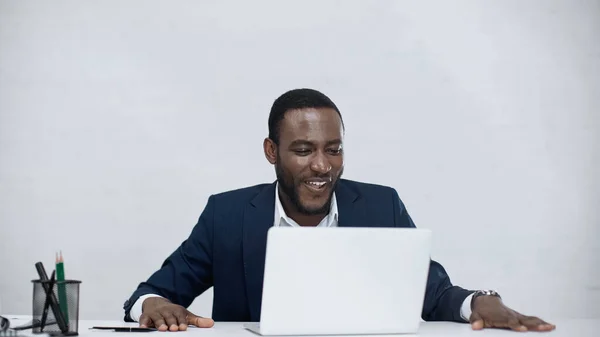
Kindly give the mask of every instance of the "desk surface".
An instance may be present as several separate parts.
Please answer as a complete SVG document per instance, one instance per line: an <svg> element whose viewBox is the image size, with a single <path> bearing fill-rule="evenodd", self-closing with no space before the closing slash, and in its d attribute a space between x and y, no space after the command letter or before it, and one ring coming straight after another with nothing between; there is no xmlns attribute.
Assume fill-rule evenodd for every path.
<svg viewBox="0 0 600 337"><path fill-rule="evenodd" d="M422 322L417 336L442 336L446 337L463 336L479 336L483 337L506 336L530 336L534 334L538 336L561 337L589 337L600 336L600 319L570 319L566 320L551 321L558 327L554 331L547 333L523 333L494 329L488 329L481 331L473 331L468 324L445 322ZM177 332L175 336L170 332L128 333L119 333L111 331L97 330L89 330L93 326L137 326L137 323L126 323L119 321L80 320L79 335L83 337L136 337L154 336L158 334L168 334L168 336L187 337L193 336L212 337L257 337L257 335L243 328L244 323L216 322L214 327L209 329L191 328L183 332ZM24 316L7 315L11 322L11 327L26 323L30 320L30 317Z"/></svg>

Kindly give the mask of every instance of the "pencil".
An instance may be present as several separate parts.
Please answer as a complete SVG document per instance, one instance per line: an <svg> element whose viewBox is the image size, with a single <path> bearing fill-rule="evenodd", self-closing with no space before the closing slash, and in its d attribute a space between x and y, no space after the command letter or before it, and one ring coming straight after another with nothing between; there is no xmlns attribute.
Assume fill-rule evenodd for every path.
<svg viewBox="0 0 600 337"><path fill-rule="evenodd" d="M66 289L65 278L64 266L64 262L62 254L62 251L60 251L60 257L57 253L56 260L56 264L57 280L58 288L59 304L64 317L67 324L68 324L68 310Z"/></svg>

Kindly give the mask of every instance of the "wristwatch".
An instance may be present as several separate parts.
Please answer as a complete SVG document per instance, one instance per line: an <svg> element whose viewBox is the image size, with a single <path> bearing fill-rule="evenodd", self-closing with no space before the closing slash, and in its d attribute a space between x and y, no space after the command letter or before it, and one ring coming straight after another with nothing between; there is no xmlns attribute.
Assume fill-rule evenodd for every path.
<svg viewBox="0 0 600 337"><path fill-rule="evenodd" d="M471 307L472 311L473 309L474 302L477 297L484 296L492 296L497 297L501 300L501 296L496 291L492 290L479 290L474 293L471 301Z"/></svg>

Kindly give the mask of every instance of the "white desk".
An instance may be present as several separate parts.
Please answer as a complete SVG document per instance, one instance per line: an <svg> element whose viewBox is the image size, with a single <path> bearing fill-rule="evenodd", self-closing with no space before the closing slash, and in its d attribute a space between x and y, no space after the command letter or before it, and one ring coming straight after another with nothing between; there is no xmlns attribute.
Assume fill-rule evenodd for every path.
<svg viewBox="0 0 600 337"><path fill-rule="evenodd" d="M488 329L480 331L473 331L468 324L445 322L425 322L420 325L418 336L437 336L441 337L468 336L492 337L499 336L530 336L569 337L600 337L600 319L576 319L572 320L550 321L557 326L556 330L546 333L537 333L531 332L523 333L494 329ZM243 323L228 323L216 322L214 327L209 329L191 328L183 332L177 332L175 336L170 332L128 333L120 333L102 330L88 330L93 326L137 326L137 323L125 323L121 321L80 320L79 335L83 337L143 337L160 334L167 334L164 336L190 337L192 336L209 337L256 337L259 336L243 328ZM6 315L11 321L11 326L16 326L28 322L31 317L24 316ZM384 337L391 337L389 334ZM407 335L398 335L402 337Z"/></svg>

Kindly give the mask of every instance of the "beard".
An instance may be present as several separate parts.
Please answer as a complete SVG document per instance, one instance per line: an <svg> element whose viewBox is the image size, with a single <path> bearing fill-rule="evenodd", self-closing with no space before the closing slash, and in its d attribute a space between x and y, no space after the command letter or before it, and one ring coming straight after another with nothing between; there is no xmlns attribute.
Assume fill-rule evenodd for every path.
<svg viewBox="0 0 600 337"><path fill-rule="evenodd" d="M343 169L342 170L337 177L332 177L330 192L324 205L318 208L310 208L304 205L300 199L299 190L300 186L304 183L304 178L294 180L291 174L287 173L280 164L281 161L278 154L275 166L277 180L282 190L289 199L298 212L304 215L318 215L327 214L330 209L333 194L342 175Z"/></svg>

